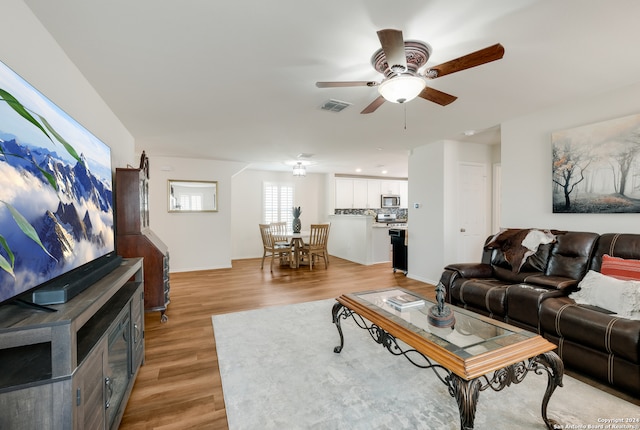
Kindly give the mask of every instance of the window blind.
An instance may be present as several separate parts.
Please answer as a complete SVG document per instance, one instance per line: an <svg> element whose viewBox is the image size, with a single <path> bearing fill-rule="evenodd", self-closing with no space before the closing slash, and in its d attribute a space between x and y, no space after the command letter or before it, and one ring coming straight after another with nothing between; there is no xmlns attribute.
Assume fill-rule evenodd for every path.
<svg viewBox="0 0 640 430"><path fill-rule="evenodd" d="M288 230L292 228L292 221L293 217L292 213L293 201L293 186L290 184L282 184L265 182L263 192L263 219L264 223L279 222L286 222Z"/></svg>

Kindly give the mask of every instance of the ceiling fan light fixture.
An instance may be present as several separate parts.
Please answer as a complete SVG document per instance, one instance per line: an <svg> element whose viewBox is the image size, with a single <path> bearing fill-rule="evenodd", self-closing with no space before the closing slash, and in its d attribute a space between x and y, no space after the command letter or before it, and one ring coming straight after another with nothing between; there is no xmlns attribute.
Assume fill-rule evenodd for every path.
<svg viewBox="0 0 640 430"><path fill-rule="evenodd" d="M293 176L302 177L306 176L306 168L303 164L302 162L298 162L297 164L293 166Z"/></svg>
<svg viewBox="0 0 640 430"><path fill-rule="evenodd" d="M383 81L378 87L379 94L386 100L393 103L404 103L412 100L418 96L426 86L426 81L422 77L407 75L400 75Z"/></svg>

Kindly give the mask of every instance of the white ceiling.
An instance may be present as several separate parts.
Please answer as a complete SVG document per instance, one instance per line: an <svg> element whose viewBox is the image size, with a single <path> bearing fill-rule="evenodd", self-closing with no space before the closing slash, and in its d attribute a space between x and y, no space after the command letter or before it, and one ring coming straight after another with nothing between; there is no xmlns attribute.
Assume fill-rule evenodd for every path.
<svg viewBox="0 0 640 430"><path fill-rule="evenodd" d="M289 169L284 163L302 153L314 154L309 172L354 173L359 166L363 174L378 175L384 169L391 176L407 176L407 155L411 149L443 138L464 140L463 131L490 129L488 141L499 139L499 123L549 106L596 95L640 81L640 58L638 54L640 2L633 0L480 0L322 0L219 1L209 0L24 0L135 138L137 149L157 155L250 162L252 168ZM377 89L369 87L316 89L315 81L352 80L382 80L370 64L370 58L380 45L375 31L386 28L401 29L405 39L423 40L434 48L428 66L433 66L496 43L505 46L504 59L430 81L429 86L459 97L446 108L419 98L405 105L386 103L371 115L358 113L377 96ZM329 99L345 100L353 105L338 114L319 109Z"/></svg>

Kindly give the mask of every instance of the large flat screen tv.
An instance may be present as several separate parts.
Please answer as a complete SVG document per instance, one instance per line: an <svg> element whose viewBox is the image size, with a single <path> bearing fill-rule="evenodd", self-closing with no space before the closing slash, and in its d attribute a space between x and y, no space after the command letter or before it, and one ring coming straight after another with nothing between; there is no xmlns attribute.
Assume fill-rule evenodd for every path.
<svg viewBox="0 0 640 430"><path fill-rule="evenodd" d="M0 304L19 297L36 297L37 289L59 292L64 289L63 299L41 299L42 304L59 303L68 299L66 290L70 285L73 290L91 285L85 280L77 281L81 276L103 273L102 267L115 260L114 226L111 157L110 148L68 115L0 61Z"/></svg>

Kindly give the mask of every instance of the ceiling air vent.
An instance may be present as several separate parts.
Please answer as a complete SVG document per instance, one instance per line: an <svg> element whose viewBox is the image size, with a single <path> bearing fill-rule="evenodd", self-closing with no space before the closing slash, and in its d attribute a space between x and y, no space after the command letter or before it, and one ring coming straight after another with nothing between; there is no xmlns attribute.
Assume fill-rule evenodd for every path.
<svg viewBox="0 0 640 430"><path fill-rule="evenodd" d="M327 101L321 106L321 110L325 110L333 112L340 112L352 104L347 102L331 99Z"/></svg>

